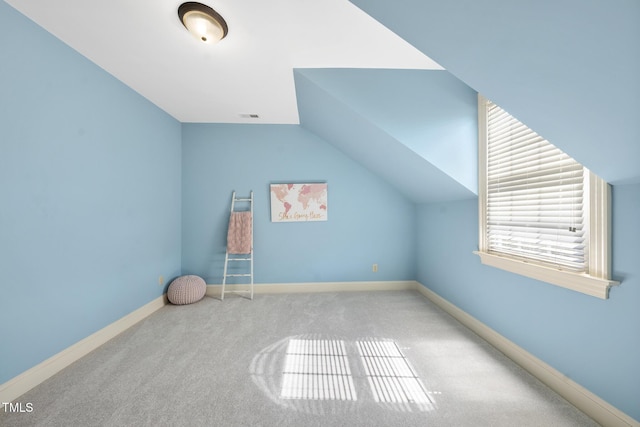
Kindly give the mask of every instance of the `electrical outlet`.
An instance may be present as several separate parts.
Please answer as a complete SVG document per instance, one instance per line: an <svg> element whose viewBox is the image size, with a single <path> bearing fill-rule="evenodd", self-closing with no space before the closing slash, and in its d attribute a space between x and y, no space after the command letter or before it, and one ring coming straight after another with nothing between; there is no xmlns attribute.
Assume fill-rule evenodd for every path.
<svg viewBox="0 0 640 427"><path fill-rule="evenodd" d="M158 284L159 286L163 286L164 284L164 278L161 274L158 279Z"/></svg>
<svg viewBox="0 0 640 427"><path fill-rule="evenodd" d="M374 263L372 267L372 271L374 272L378 272L378 264L376 263Z"/></svg>

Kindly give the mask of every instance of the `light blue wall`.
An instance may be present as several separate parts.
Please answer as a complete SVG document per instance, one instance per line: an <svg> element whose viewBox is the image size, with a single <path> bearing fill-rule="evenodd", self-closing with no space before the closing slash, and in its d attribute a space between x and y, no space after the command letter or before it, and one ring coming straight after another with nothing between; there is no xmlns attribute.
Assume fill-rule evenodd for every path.
<svg viewBox="0 0 640 427"><path fill-rule="evenodd" d="M0 2L0 270L2 278L0 285L0 384L10 379L161 295L164 288L158 285L158 275L170 278L180 273L180 124L172 118L18 13L4 2Z"/></svg>
<svg viewBox="0 0 640 427"><path fill-rule="evenodd" d="M231 194L234 189L242 196L253 190L255 195L255 283L283 283L372 280L408 280L414 278L414 251L415 207L394 189L322 139L298 126L291 125L245 125L183 124L183 249L182 264L184 272L203 276L211 284L221 283ZM269 183L308 182L328 182L328 221L307 223L270 223ZM379 263L379 273L372 273L372 263Z"/></svg>
<svg viewBox="0 0 640 427"><path fill-rule="evenodd" d="M471 252L477 248L477 200L422 205L419 210L392 187L327 142L298 126L186 125L181 125L0 1L0 268L2 275L0 307L0 384L159 296L164 289L157 284L159 274L168 280L182 272L200 274L210 283L220 283L231 190L256 192L256 279L257 283L418 279L433 290L636 419L640 419L640 330L640 273L638 243L640 239L640 185L614 186L613 275L624 282L604 301L487 267ZM327 181L329 185L329 219L326 223L276 224L269 222L269 182ZM623 118L637 111L637 79L629 80L627 72L634 72L637 51L630 51L629 60L610 63L632 65L614 77L595 79L593 70L560 93L559 107L580 105L566 117L591 124L591 111L581 100L570 98L585 80L597 80L599 106L612 106ZM583 155L608 174L622 178L637 176L637 138L615 152L608 141L606 157L588 136ZM615 146L638 135L635 120L624 120L614 139ZM607 35L604 42L621 37L614 52L626 49L628 29ZM539 108L536 116L541 123L560 115ZM473 71L471 63L462 63L459 71ZM377 274L370 271L374 261L381 267ZM434 2L431 6L446 7L452 2ZM615 83L609 94L606 81ZM562 89L554 82L551 91Z"/></svg>
<svg viewBox="0 0 640 427"><path fill-rule="evenodd" d="M473 251L478 249L478 214L477 200L421 205L418 212L418 250L417 277L421 283L605 400L640 421L640 283L640 250L638 244L640 240L640 185L621 185L613 187L613 276L623 284L612 289L608 300L602 300L483 265Z"/></svg>

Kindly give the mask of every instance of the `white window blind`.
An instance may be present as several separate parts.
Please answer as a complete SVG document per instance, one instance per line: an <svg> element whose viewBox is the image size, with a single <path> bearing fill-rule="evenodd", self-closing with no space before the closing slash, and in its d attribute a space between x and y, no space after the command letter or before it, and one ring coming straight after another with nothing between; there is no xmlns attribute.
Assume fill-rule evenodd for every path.
<svg viewBox="0 0 640 427"><path fill-rule="evenodd" d="M489 253L495 253L578 273L588 272L589 267L588 252L588 172L584 167L489 100L487 106L487 165L486 242Z"/></svg>

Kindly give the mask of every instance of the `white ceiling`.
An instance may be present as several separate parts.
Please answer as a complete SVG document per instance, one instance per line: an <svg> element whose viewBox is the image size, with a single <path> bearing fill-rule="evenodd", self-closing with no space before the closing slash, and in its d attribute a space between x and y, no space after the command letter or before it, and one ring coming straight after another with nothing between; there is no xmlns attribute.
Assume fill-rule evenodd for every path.
<svg viewBox="0 0 640 427"><path fill-rule="evenodd" d="M38 24L177 119L182 122L299 124L293 73L293 68L367 68L442 69L439 65L346 0L205 0L204 3L212 7L224 17L229 27L229 35L216 45L203 44L190 35L178 20L177 10L181 0L113 0L103 1L71 0L4 0ZM259 114L259 119L242 118L243 114Z"/></svg>

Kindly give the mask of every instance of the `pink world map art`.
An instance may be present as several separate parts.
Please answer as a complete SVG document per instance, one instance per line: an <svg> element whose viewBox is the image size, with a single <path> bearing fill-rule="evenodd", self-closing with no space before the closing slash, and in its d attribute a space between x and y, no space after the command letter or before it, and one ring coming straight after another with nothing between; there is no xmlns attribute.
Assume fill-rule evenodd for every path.
<svg viewBox="0 0 640 427"><path fill-rule="evenodd" d="M292 222L323 221L327 220L327 183L301 183L291 184L270 184L271 204L271 222Z"/></svg>

